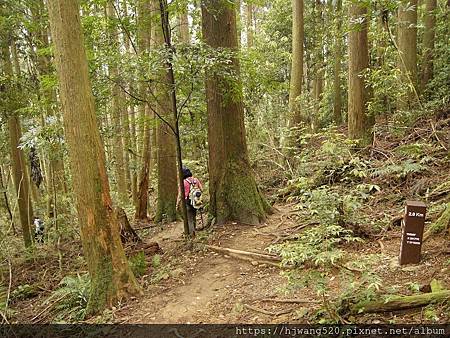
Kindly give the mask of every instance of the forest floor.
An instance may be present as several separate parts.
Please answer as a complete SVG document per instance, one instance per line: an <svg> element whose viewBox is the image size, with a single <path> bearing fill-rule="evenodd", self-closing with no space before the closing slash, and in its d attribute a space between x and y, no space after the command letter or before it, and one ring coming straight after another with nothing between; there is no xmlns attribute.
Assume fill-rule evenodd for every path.
<svg viewBox="0 0 450 338"><path fill-rule="evenodd" d="M293 204L276 205L277 211L267 219L266 223L256 227L239 224L230 224L199 232L192 248L187 248L183 238L183 224L179 222L167 224L162 227L152 227L142 239L158 242L163 251L159 267L150 267L149 274L141 277L144 293L142 297L129 301L105 316L94 318L88 322L141 323L313 323L312 316L324 305L312 288L287 289L287 279L280 268L255 261L250 262L226 255L217 253L205 248L204 244L255 252L263 252L280 237L297 229L299 224ZM385 285L398 285L405 294L411 294L410 283L427 284L435 277L445 285L450 285L450 275L446 269L449 259L448 241L442 236L432 238L424 244L422 262L417 265L399 266L400 226L388 231L377 240L348 245L344 249L357 260L365 256L376 255L375 265ZM13 305L16 313L14 322L23 323L52 321L48 309L52 303L45 300L51 291L41 287L40 294ZM386 313L361 315L357 318L351 318L352 322L371 323L412 323L431 322L424 315L423 308ZM59 278L48 272L52 267L43 262L45 269L29 268L24 270L21 279L28 275L27 283L48 283ZM444 307L439 307L432 312L440 319L433 322L445 322L449 319ZM341 291L342 285L336 282L331 291L337 297ZM74 269L79 273L83 272L82 265ZM76 265L77 258L72 257L71 264ZM277 302L295 299L295 303ZM335 270L337 281L340 271ZM304 268L305 275L310 271ZM30 270L36 270L35 276Z"/></svg>
<svg viewBox="0 0 450 338"><path fill-rule="evenodd" d="M223 247L256 252L262 252L282 235L299 225L289 216L296 213L291 205L277 205L277 212L269 217L266 224L256 227L237 224L231 224L215 228L213 233L195 245L194 250L185 250L182 240L182 223L171 223L150 238L159 242L164 252L164 260L158 273L161 277L159 282L146 286L144 297L128 304L114 313L114 322L125 323L281 323L285 322L306 323L310 322L308 318L322 306L321 300L311 288L290 290L286 287L287 279L278 267L242 260L202 248L202 242ZM399 227L388 231L379 240L347 246L346 251L356 257L376 255L376 268L379 272L385 285L398 285L405 294L412 294L408 287L412 283L426 286L434 277L446 285L450 285L450 277L446 268L450 252L444 249L449 245L443 237L430 239L423 247L423 256L421 264L399 267L398 260L401 233ZM429 322L429 318L425 318L423 308L386 313L362 315L358 318L352 318L352 322L373 323L414 323ZM444 308L438 308L432 312L444 322L448 319ZM340 291L340 286L337 282L332 291L337 296ZM284 300L295 300L295 303L280 303ZM340 271L336 271L337 279ZM200 232L198 237L205 235ZM304 273L309 273L306 267Z"/></svg>
<svg viewBox="0 0 450 338"><path fill-rule="evenodd" d="M276 243L290 242L315 225L310 221L308 208L301 209L302 200L279 197L288 182L280 180L268 196L275 201L275 211L262 225L254 226L233 223L198 231L195 240L189 243L184 242L182 222L176 222L157 226L150 224L133 224L145 242L157 242L163 251L156 256L146 257L148 264L144 274L139 279L144 295L126 302L87 322L110 323L310 323L337 321L325 313L335 306L342 308L342 299L353 294L349 280L342 277L348 265L327 269L327 291L319 296L317 285L293 286L287 278L291 270L214 251L208 245L252 252L267 253L267 248ZM448 112L435 122L419 121L403 134L395 138L388 132L379 132L370 152L361 154L376 172L385 169L405 170L406 166L411 164L411 154L404 154L405 149L424 149L414 161L428 158L427 165L401 176L397 171L367 177L363 180L380 187L358 209L357 230L370 229L361 241L338 245L346 255L346 263L364 262L364 271L376 274L380 281L378 296L384 294L411 295L423 292L433 279L438 280L446 289L450 289L450 247L447 234L442 233L431 236L422 246L422 258L419 264L402 266L398 264L401 230L398 222L391 222L403 213L405 199L429 199L430 213L427 217L425 231L438 216L449 197L448 189L433 195L435 188L448 181L450 169L448 146L450 142L450 119ZM60 244L44 244L32 255L22 252L15 252L10 265L2 270L3 285L11 281L11 322L20 323L76 322L82 320L67 316L57 317L65 311L74 309L85 300L85 289L81 279L75 284L80 293L74 303L64 303L64 295L56 292L66 276L86 275L87 271L79 240L64 239ZM345 313L338 318L340 322L363 323L447 323L450 319L448 305L435 304L426 307L382 313L352 315ZM350 183L344 179L341 184L334 175L334 181L323 186L334 186L344 196L354 190L361 181ZM296 271L305 276L317 274L318 270L307 265ZM363 273L352 271L350 282L358 283L366 277ZM276 174L270 174L270 183L277 181ZM20 247L20 243L11 242L11 246ZM320 157L309 159L316 162L321 161Z"/></svg>

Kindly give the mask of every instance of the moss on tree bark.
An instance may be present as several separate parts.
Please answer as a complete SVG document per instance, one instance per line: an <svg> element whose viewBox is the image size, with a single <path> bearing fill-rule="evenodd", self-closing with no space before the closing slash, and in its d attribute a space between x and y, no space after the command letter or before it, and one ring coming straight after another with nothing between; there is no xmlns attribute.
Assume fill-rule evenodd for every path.
<svg viewBox="0 0 450 338"><path fill-rule="evenodd" d="M226 66L235 76L231 78L224 75L224 71L217 71L213 70L207 72L206 88L208 119L209 170L210 176L210 215L220 224L232 221L257 224L264 220L267 214L271 209L258 189L249 161L247 149L242 98L242 86L239 79L240 71L239 60L235 54L238 49L235 8L221 1L208 0L202 3L202 20L203 36L207 44L214 49L223 49L230 53L230 62Z"/></svg>

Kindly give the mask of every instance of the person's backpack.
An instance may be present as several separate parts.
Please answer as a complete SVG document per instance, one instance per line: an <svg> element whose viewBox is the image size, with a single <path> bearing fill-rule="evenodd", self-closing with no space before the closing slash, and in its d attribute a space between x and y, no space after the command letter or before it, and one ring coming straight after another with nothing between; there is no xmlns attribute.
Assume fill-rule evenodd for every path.
<svg viewBox="0 0 450 338"><path fill-rule="evenodd" d="M196 209L201 209L203 206L203 194L198 184L198 180L194 178L191 177L190 180L188 177L187 182L188 180L190 188L189 191L189 198L192 206Z"/></svg>

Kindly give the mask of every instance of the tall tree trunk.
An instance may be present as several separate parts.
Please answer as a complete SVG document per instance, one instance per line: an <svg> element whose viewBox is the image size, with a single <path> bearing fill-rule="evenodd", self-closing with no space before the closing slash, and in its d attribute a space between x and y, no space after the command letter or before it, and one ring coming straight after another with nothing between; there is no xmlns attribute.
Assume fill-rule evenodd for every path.
<svg viewBox="0 0 450 338"><path fill-rule="evenodd" d="M122 124L126 109L122 90L120 86L121 79L119 77L118 65L113 60L109 65L109 73L113 81L112 88L112 104L111 111L113 126L113 143L115 175L116 179L117 190L119 197L120 204L123 206L127 205L128 199L126 173L130 168L125 167L123 134L127 132ZM115 21L116 17L113 0L109 0L106 7L109 41L110 46L115 46L114 50L120 53L120 48L118 39L119 37Z"/></svg>
<svg viewBox="0 0 450 338"><path fill-rule="evenodd" d="M423 39L423 66L421 86L423 90L427 84L433 77L433 68L435 35L436 17L435 11L437 6L437 0L425 0L425 8L424 23L425 29Z"/></svg>
<svg viewBox="0 0 450 338"><path fill-rule="evenodd" d="M238 45L239 49L241 47L242 33L242 15L241 11L242 1L240 0L236 0L236 6L235 4L236 9L236 13L237 17L236 16L237 35Z"/></svg>
<svg viewBox="0 0 450 338"><path fill-rule="evenodd" d="M340 125L342 122L342 95L340 75L341 75L342 49L342 0L337 0L336 3L335 20L336 24L335 29L334 54L333 67L333 119L336 125Z"/></svg>
<svg viewBox="0 0 450 338"><path fill-rule="evenodd" d="M19 118L14 115L8 116L8 123L10 146L10 151L12 162L12 169L15 189L18 201L19 218L20 220L25 247L30 247L33 242L33 210L30 191L25 159L23 152L19 147L19 144L21 136L21 130Z"/></svg>
<svg viewBox="0 0 450 338"><path fill-rule="evenodd" d="M140 290L136 280L129 267L120 239L120 229L116 213L113 209L105 163L105 153L98 128L92 91L89 78L88 67L80 20L78 2L70 0L51 0L48 2L50 23L55 49L55 56L64 120L65 137L68 145L71 173L72 171L74 193L76 197L78 217L80 224L83 249L91 280L90 295L86 311L88 315L100 313L106 306L110 306L126 296L139 294Z"/></svg>
<svg viewBox="0 0 450 338"><path fill-rule="evenodd" d="M164 121L159 118L157 120L157 155L158 177L158 186L157 209L155 219L156 223L164 220L173 221L176 219L176 207L178 191L176 158L177 158L175 133L174 135L175 125L174 116L171 104L171 99L169 94L170 88L170 84L168 80L168 70L164 69L159 73L158 84L156 90L158 117L162 117ZM155 42L158 47L164 46L165 42L160 20L159 24L155 25ZM156 12L161 13L155 8L159 8L159 0L152 0L155 2L154 7Z"/></svg>
<svg viewBox="0 0 450 338"><path fill-rule="evenodd" d="M3 178L3 169L1 165L0 166L0 190L2 191L3 199L3 207L7 213L9 218L10 223L12 227L14 236L16 233L15 225L14 223L14 219L10 205L8 195L8 180Z"/></svg>
<svg viewBox="0 0 450 338"><path fill-rule="evenodd" d="M186 43L190 43L189 21L188 18L188 9L187 5L184 5L182 11L179 15L179 26L180 38L181 42Z"/></svg>
<svg viewBox="0 0 450 338"><path fill-rule="evenodd" d="M232 56L228 65L237 74L237 80L233 83L220 72L207 72L206 87L208 122L209 165L210 181L210 212L218 224L234 221L255 224L264 220L270 208L257 187L252 169L249 162L246 140L242 99L242 88L239 79L240 68L237 56ZM234 52L238 51L236 24L236 8L221 1L205 0L202 3L202 18L203 38L208 45L213 48L225 48ZM230 96L230 92L239 94Z"/></svg>
<svg viewBox="0 0 450 338"><path fill-rule="evenodd" d="M315 9L314 20L318 30L317 31L318 35L316 38L318 43L315 49L314 57L315 61L314 71L313 88L314 109L313 116L310 117L311 129L316 130L318 126L320 110L322 106L322 100L324 85L325 64L324 63L324 46L325 42L323 28L325 24L324 17L324 6L320 0L316 0Z"/></svg>
<svg viewBox="0 0 450 338"><path fill-rule="evenodd" d="M138 163L137 159L136 136L136 111L135 107L132 102L129 109L130 115L129 113L130 121L130 133L131 145L132 153L130 157L131 177L131 187L133 204L137 206L138 196L138 187L137 182L138 178L137 169L137 163Z"/></svg>
<svg viewBox="0 0 450 338"><path fill-rule="evenodd" d="M141 132L137 134L142 136L137 138L140 145L137 149L141 151L141 168L138 180L137 202L136 207L135 218L139 220L146 220L148 217L148 199L149 179L151 160L151 149L150 142L151 138L150 123L151 116L148 102L141 102L138 108L140 122L139 124ZM152 6L150 0L139 0L138 5L138 53L142 56L146 55L150 47L152 24ZM139 80L139 93L142 98L147 97L149 90L143 79Z"/></svg>
<svg viewBox="0 0 450 338"><path fill-rule="evenodd" d="M11 160L14 185L16 193L19 215L25 247L29 247L33 245L32 226L33 211L29 186L29 181L26 168L25 156L19 146L21 131L20 122L17 115L18 105L14 98L14 91L20 89L15 86L9 84L14 83L13 79L14 75L10 52L9 43L14 43L7 32L2 32L1 50L3 62L3 70L5 77L10 79L4 83L7 83L5 90L9 97L7 104L8 118L9 144ZM0 8L1 12L5 9Z"/></svg>
<svg viewBox="0 0 450 338"><path fill-rule="evenodd" d="M348 130L349 138L354 139L364 139L368 136L365 123L367 110L367 85L364 79L363 73L367 70L369 65L368 52L367 19L367 9L364 1L359 0L352 3L349 8L350 29L349 40L348 99Z"/></svg>
<svg viewBox="0 0 450 338"><path fill-rule="evenodd" d="M303 46L304 34L304 19L303 21L304 4L304 0L292 0L293 19L292 24L292 60L289 99L289 109L291 114L290 121L290 126L294 127L299 125L302 119L300 106L297 101L300 96L302 91L303 69L303 56L304 50Z"/></svg>
<svg viewBox="0 0 450 338"><path fill-rule="evenodd" d="M171 129L175 137L176 143L176 150L178 177L179 191L183 198L185 194L183 172L182 153L179 124L179 110L177 106L176 83L173 65L174 55L174 51L171 38L170 24L168 6L167 0L159 0L160 10L161 26L164 39L164 46L168 54L165 60L165 65L167 81L169 88L169 93L174 125ZM181 203L181 210L183 218L184 232L186 236L192 235L195 230L196 229L189 226L187 207L185 203Z"/></svg>
<svg viewBox="0 0 450 338"><path fill-rule="evenodd" d="M137 205L137 172L136 167L137 163L136 154L137 156L136 139L136 120L135 115L136 113L135 106L132 102L128 105L128 109L123 116L123 124L126 129L126 132L124 140L125 152L125 161L130 169L128 173L130 177L126 178L131 186L131 193L133 205ZM134 53L131 49L130 39L128 31L123 30L123 42L126 53ZM129 16L127 1L123 1L122 3L124 15ZM130 90L130 82L126 85Z"/></svg>
<svg viewBox="0 0 450 338"><path fill-rule="evenodd" d="M64 172L63 151L62 146L58 139L51 144L45 161L43 167L47 169L46 181L47 195L47 213L49 217L53 219L55 226L58 212L64 212L65 208L61 205L57 205L55 199L55 195L67 192L66 182ZM33 17L33 21L35 29L35 36L37 43L36 61L38 74L41 80L52 75L52 69L50 57L44 53L39 53L40 50L45 50L49 48L49 33L46 24L46 19L45 6L43 0L39 0L29 4ZM57 123L60 119L59 114L53 102L57 102L57 96L54 88L49 88L41 81L39 92L41 97L41 103L45 108L42 117L42 125L46 125L48 116Z"/></svg>
<svg viewBox="0 0 450 338"><path fill-rule="evenodd" d="M408 85L409 87L407 95L399 99L399 108L405 109L412 108L417 102L417 21L417 0L401 0L398 11L398 33L399 65L402 75L402 82Z"/></svg>
<svg viewBox="0 0 450 338"><path fill-rule="evenodd" d="M253 18L253 4L248 1L247 0L246 9L246 22L247 42L247 48L251 48L253 46L254 42L254 37Z"/></svg>

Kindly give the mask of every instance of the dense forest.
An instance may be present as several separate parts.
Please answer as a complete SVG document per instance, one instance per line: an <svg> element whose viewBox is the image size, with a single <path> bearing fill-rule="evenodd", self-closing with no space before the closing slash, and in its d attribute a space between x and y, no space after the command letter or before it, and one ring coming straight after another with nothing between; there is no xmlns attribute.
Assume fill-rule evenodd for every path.
<svg viewBox="0 0 450 338"><path fill-rule="evenodd" d="M12 323L389 323L449 323L450 317L449 225L450 221L450 2L445 0L170 0L0 0L0 323ZM399 260L406 200L426 203L420 263L403 265Z"/></svg>

